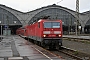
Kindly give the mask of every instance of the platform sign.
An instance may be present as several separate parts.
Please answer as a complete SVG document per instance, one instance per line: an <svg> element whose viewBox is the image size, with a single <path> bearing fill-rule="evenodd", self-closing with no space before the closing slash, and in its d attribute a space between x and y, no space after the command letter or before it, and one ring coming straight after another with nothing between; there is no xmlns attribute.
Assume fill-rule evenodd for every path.
<svg viewBox="0 0 90 60"><path fill-rule="evenodd" d="M6 26L5 24L4 28L8 28L7 24Z"/></svg>

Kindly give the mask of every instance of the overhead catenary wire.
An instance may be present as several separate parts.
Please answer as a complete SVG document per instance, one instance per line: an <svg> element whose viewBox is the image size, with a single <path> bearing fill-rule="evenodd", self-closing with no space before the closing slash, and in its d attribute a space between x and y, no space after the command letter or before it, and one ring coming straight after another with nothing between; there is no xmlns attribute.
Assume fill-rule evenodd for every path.
<svg viewBox="0 0 90 60"><path fill-rule="evenodd" d="M61 0L56 3L57 4L63 1L64 0Z"/></svg>
<svg viewBox="0 0 90 60"><path fill-rule="evenodd" d="M46 0L44 0L40 5L40 6L44 4Z"/></svg>

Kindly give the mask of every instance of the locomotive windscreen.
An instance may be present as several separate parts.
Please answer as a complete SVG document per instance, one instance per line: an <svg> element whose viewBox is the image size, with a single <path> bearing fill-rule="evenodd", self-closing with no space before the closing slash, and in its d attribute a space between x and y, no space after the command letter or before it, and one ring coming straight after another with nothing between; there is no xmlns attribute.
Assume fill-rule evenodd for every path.
<svg viewBox="0 0 90 60"><path fill-rule="evenodd" d="M60 22L44 22L44 28L60 28Z"/></svg>

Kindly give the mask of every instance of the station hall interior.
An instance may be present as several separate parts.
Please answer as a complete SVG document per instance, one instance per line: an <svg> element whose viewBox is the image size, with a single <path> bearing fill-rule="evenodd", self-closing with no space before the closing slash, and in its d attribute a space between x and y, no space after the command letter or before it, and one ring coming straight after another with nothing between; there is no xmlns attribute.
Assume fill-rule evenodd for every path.
<svg viewBox="0 0 90 60"><path fill-rule="evenodd" d="M16 34L16 30L19 28L24 26L28 24L31 24L38 21L39 19L44 17L48 17L48 19L53 20L62 20L63 26L63 34L68 34L73 33L71 34L75 33L76 25L76 16L77 18L76 13L77 12L70 9L66 8L68 7L63 7L55 4L42 7L29 12L22 12L7 6L0 4L0 32L1 30L0 34L7 35L5 34L12 35L10 34L14 35ZM80 29L80 33L90 34L90 11L85 11L87 12L79 13L79 22L81 27Z"/></svg>

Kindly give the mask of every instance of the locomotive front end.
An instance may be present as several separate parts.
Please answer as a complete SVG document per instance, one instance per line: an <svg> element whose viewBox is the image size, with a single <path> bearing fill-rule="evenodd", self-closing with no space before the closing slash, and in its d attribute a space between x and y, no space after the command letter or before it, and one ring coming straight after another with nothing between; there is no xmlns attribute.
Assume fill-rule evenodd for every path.
<svg viewBox="0 0 90 60"><path fill-rule="evenodd" d="M49 21L43 22L43 39L45 46L49 46L49 48L58 48L62 46L62 24L61 20L57 21Z"/></svg>

